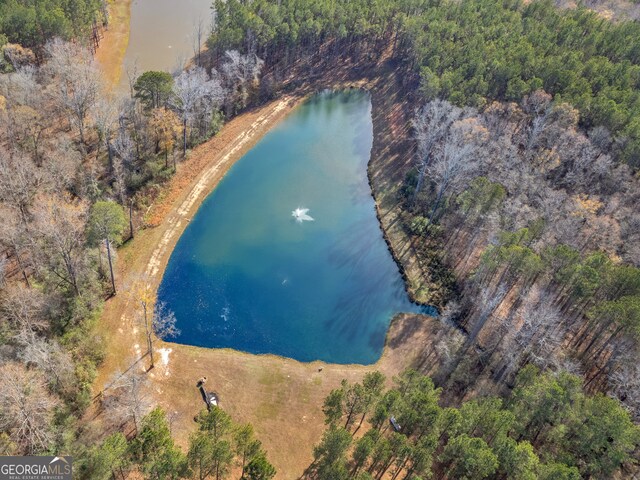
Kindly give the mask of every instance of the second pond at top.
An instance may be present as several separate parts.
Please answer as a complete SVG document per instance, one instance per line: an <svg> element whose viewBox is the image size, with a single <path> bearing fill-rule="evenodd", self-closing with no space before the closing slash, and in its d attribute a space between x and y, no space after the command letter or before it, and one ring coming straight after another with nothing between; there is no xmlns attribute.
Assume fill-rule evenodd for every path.
<svg viewBox="0 0 640 480"><path fill-rule="evenodd" d="M138 75L150 70L171 71L181 66L188 60L194 56L194 35L197 23L202 22L203 31L202 42L206 41L212 22L212 0L133 0L131 7L130 32L129 42L125 56L122 82L126 85L127 79L126 71L136 65Z"/></svg>
<svg viewBox="0 0 640 480"><path fill-rule="evenodd" d="M252 353L272 353L303 361L320 360L335 363L373 364L380 357L390 320L397 312L420 312L426 309L409 302L400 273L387 248L375 212L366 173L372 142L371 100L368 94L361 91L318 94L298 108L237 162L203 203L175 247L157 295L175 313L181 334L176 342L206 347L228 347Z"/></svg>

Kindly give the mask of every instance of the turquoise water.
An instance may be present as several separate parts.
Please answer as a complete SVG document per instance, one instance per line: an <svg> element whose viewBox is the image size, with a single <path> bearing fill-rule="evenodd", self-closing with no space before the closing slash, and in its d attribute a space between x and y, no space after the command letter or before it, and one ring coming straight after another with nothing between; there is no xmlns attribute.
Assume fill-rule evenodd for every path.
<svg viewBox="0 0 640 480"><path fill-rule="evenodd" d="M425 309L411 303L404 289L403 281L382 237L366 176L366 170L372 144L371 102L367 92L353 91L317 95L298 108L234 165L218 186L206 199L178 242L169 261L158 295L176 315L181 334L176 342L206 347L228 347L252 353L271 353L304 361L323 360L328 362L370 364L380 358L391 317L398 312L421 312ZM308 208L313 221L297 222L291 214L298 207Z"/></svg>

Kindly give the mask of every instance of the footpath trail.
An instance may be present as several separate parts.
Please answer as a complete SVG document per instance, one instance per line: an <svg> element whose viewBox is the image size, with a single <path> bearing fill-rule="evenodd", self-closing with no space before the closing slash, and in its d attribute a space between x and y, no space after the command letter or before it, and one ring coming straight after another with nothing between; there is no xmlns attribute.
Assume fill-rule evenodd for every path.
<svg viewBox="0 0 640 480"><path fill-rule="evenodd" d="M118 295L106 303L100 324L109 348L107 360L101 369L96 386L98 391L109 384L109 376L120 370L126 370L129 353L137 354L140 347L134 348L143 338L138 338L137 313L139 306L134 289L143 284L152 292L156 290L173 247L184 229L202 201L226 173L230 166L295 105L295 99L284 98L238 116L229 122L216 137L193 150L185 161L178 165L178 171L168 183L162 187L162 192L146 214L147 227L136 231L136 236L118 251Z"/></svg>

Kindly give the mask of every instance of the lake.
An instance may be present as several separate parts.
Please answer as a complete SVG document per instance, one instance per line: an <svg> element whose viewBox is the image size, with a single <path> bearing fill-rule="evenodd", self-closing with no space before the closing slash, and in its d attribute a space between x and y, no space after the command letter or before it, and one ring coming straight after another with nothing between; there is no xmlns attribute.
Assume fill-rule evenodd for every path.
<svg viewBox="0 0 640 480"><path fill-rule="evenodd" d="M398 312L435 313L433 309L418 306L410 302L399 271L388 250L377 219L366 172L372 144L371 99L367 92L355 90L348 92L327 92L314 96L295 110L237 162L203 203L179 240L172 254L157 295L175 313L181 334L175 341L179 343L216 348L227 347L251 353L271 353L303 361L319 360L342 364L372 364L380 358L391 319ZM296 219L292 212L301 208Z"/></svg>
<svg viewBox="0 0 640 480"><path fill-rule="evenodd" d="M203 44L210 31L212 20L212 0L133 0L131 7L130 32L129 41L124 60L123 84L126 85L127 79L126 71L136 65L138 74L151 70L172 71L194 56L194 33L197 25L201 20L203 27Z"/></svg>

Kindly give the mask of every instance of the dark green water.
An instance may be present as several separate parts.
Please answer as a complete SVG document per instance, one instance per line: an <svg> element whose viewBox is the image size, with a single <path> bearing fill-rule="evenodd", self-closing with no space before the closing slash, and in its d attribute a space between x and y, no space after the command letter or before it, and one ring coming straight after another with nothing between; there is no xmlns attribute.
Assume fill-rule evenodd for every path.
<svg viewBox="0 0 640 480"><path fill-rule="evenodd" d="M249 152L235 164L213 193L208 196L180 239L170 259L158 295L176 315L181 333L177 342L206 347L228 347L253 353L271 353L305 361L320 359L328 362L371 364L380 357L389 323L394 313L425 311L409 301L400 274L387 249L376 217L366 173L372 142L371 102L367 93L356 91L347 93L323 93L306 102L268 134ZM291 214L298 207L308 208L313 221L297 222Z"/></svg>

